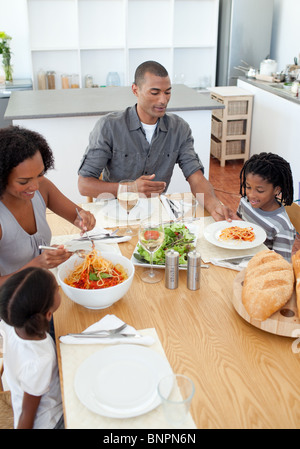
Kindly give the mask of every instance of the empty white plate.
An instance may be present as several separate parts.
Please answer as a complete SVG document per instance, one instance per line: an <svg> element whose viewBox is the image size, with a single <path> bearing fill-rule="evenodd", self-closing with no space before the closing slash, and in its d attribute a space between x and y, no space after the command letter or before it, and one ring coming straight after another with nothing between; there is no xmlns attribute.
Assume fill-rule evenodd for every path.
<svg viewBox="0 0 300 449"><path fill-rule="evenodd" d="M158 353L149 348L141 346L123 344L119 346L114 346L98 351L89 357L81 364L76 373L74 383L75 391L80 401L91 411L104 416L116 418L126 418L141 415L155 408L160 402L157 391L157 386L160 379L166 375L173 373L167 360Z"/></svg>

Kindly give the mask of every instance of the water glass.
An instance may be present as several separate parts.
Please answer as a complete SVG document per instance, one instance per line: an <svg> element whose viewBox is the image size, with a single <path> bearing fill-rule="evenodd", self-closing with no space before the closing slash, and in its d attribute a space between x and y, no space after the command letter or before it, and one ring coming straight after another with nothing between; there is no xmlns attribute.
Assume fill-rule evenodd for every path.
<svg viewBox="0 0 300 449"><path fill-rule="evenodd" d="M179 374L172 374L161 379L158 385L158 394L161 400L166 420L174 427L179 427L183 425L187 419L192 399L194 395L195 389L194 383L189 377Z"/></svg>

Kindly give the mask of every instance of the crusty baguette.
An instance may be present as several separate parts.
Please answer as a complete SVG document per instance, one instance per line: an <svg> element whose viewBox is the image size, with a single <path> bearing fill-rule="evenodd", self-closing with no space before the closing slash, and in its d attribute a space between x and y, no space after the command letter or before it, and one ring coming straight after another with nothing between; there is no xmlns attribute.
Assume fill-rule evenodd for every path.
<svg viewBox="0 0 300 449"><path fill-rule="evenodd" d="M286 261L283 257L274 251L265 250L258 253L250 260L246 269L242 292L242 301L244 306L250 317L259 321L264 321L287 303L293 294L294 282L294 275L292 265Z"/></svg>
<svg viewBox="0 0 300 449"><path fill-rule="evenodd" d="M296 296L298 312L298 316L300 317L300 250L298 250L292 257L292 261L294 272L296 282L295 285Z"/></svg>

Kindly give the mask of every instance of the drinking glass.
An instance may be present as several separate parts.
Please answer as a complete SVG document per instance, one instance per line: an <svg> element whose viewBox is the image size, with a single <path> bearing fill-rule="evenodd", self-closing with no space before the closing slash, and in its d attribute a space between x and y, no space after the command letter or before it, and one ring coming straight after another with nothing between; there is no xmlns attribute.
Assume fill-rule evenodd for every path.
<svg viewBox="0 0 300 449"><path fill-rule="evenodd" d="M186 376L179 374L172 374L174 375L169 375L161 379L158 385L158 394L162 403L165 416L169 424L176 428L182 426L187 420L190 407L193 396L194 396L195 388L193 381Z"/></svg>
<svg viewBox="0 0 300 449"><path fill-rule="evenodd" d="M163 224L146 220L141 222L139 230L139 241L143 248L149 253L150 257L150 270L146 270L142 275L142 279L144 282L153 283L159 282L163 278L163 274L161 270L153 270L153 255L161 246L164 240L164 231Z"/></svg>
<svg viewBox="0 0 300 449"><path fill-rule="evenodd" d="M134 235L133 231L128 224L128 218L131 210L135 207L139 200L138 190L136 181L132 180L124 180L119 182L117 197L119 203L122 208L126 211L127 215L127 227L125 231L124 230L124 235Z"/></svg>

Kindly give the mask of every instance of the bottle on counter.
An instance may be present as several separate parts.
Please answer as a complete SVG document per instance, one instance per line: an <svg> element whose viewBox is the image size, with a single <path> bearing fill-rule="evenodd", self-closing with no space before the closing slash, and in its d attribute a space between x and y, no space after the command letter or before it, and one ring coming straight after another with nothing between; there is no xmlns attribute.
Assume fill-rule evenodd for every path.
<svg viewBox="0 0 300 449"><path fill-rule="evenodd" d="M38 90L43 90L47 89L46 74L44 70L40 69L37 75L38 86Z"/></svg>
<svg viewBox="0 0 300 449"><path fill-rule="evenodd" d="M200 253L195 250L188 253L187 262L188 263L187 268L187 285L188 289L193 290L197 290L200 288L201 266L201 258Z"/></svg>
<svg viewBox="0 0 300 449"><path fill-rule="evenodd" d="M171 289L175 289L178 287L179 265L179 253L173 249L170 250L165 253L165 284L166 288Z"/></svg>
<svg viewBox="0 0 300 449"><path fill-rule="evenodd" d="M71 76L67 74L63 74L62 73L61 78L62 89L69 89L71 86Z"/></svg>
<svg viewBox="0 0 300 449"><path fill-rule="evenodd" d="M47 88L50 89L55 89L55 75L56 75L55 71L47 71L46 75L47 79Z"/></svg>
<svg viewBox="0 0 300 449"><path fill-rule="evenodd" d="M85 87L88 88L89 88L93 87L93 79L92 75L86 75L85 78Z"/></svg>
<svg viewBox="0 0 300 449"><path fill-rule="evenodd" d="M71 88L79 88L79 75L77 74L72 74L71 81Z"/></svg>
<svg viewBox="0 0 300 449"><path fill-rule="evenodd" d="M118 72L109 72L106 79L106 86L120 86L120 78Z"/></svg>

